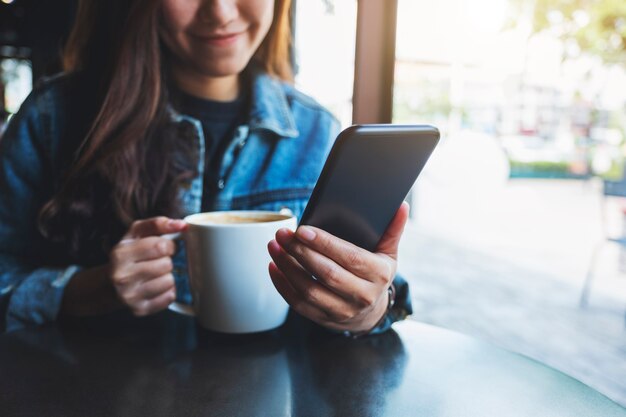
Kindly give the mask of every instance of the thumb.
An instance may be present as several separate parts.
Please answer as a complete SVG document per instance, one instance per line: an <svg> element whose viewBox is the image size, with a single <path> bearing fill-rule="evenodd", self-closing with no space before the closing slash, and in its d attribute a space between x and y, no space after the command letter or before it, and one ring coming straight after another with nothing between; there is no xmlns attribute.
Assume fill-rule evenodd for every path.
<svg viewBox="0 0 626 417"><path fill-rule="evenodd" d="M401 205L383 235L377 247L376 252L385 254L395 259L397 256L398 246L406 224L408 219L410 209L409 205L405 200Z"/></svg>

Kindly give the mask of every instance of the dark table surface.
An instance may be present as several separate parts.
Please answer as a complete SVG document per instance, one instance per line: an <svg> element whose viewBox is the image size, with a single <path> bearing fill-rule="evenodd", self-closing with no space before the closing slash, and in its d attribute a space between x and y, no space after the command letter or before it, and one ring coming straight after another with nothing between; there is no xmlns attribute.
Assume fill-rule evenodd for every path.
<svg viewBox="0 0 626 417"><path fill-rule="evenodd" d="M353 340L330 334L293 315L281 329L262 334L233 336L211 333L196 327L193 319L165 312L152 317L137 320L124 312L97 318L65 321L35 329L24 330L0 336L0 415L4 417L19 416L306 416L534 416L604 417L626 416L624 409L584 384L539 363L460 334L427 325L407 321L394 325L394 330L382 335Z"/></svg>

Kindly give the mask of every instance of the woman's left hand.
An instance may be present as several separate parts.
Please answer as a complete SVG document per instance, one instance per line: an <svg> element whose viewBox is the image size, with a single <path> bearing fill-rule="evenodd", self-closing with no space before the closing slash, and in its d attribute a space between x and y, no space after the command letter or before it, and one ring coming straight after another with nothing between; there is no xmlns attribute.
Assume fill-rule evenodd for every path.
<svg viewBox="0 0 626 417"><path fill-rule="evenodd" d="M277 231L276 238L267 245L273 261L269 266L270 276L277 289L294 310L300 314L325 327L337 330L356 332L371 330L386 313L388 302L387 290L396 274L398 245L408 218L409 208L408 203L403 203L381 239L374 253L367 251L317 228L306 226L299 227L295 233L287 229Z"/></svg>

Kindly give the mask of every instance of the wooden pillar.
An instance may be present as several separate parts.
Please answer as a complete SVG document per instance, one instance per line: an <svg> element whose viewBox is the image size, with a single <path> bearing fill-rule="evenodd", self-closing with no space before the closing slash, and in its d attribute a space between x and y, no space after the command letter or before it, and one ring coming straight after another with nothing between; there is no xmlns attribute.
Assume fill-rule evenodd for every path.
<svg viewBox="0 0 626 417"><path fill-rule="evenodd" d="M395 63L396 26L397 14L397 0L358 0L358 6L353 106L353 124L374 123L388 123L392 122L393 96L393 86Z"/></svg>

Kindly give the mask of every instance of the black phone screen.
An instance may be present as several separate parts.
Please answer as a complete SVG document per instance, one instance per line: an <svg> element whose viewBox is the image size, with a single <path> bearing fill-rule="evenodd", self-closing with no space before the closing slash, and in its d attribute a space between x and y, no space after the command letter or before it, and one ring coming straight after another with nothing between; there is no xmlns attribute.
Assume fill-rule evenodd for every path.
<svg viewBox="0 0 626 417"><path fill-rule="evenodd" d="M419 175L439 140L439 131L432 126L418 125L356 125L348 128L340 133L333 146L299 224L315 226L365 249L373 251L393 217Z"/></svg>

